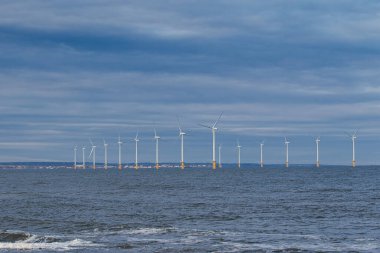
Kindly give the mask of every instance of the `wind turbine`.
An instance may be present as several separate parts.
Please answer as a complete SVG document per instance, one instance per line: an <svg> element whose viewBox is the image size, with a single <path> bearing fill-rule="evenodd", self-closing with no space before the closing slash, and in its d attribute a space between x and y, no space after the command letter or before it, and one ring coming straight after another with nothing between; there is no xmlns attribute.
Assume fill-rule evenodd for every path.
<svg viewBox="0 0 380 253"><path fill-rule="evenodd" d="M351 134L348 134L352 141L352 167L355 168L356 166L355 151L355 141L357 137L357 129L355 132L350 135Z"/></svg>
<svg viewBox="0 0 380 253"><path fill-rule="evenodd" d="M263 140L260 144L260 166L262 169L264 165L263 158L263 150L264 142Z"/></svg>
<svg viewBox="0 0 380 253"><path fill-rule="evenodd" d="M122 144L121 139L119 134L118 140L117 144L118 142L118 169L120 170L122 169L121 154L121 146Z"/></svg>
<svg viewBox="0 0 380 253"><path fill-rule="evenodd" d="M212 143L212 168L215 169L216 169L216 163L215 152L216 154L215 145L216 133L217 129L216 126L220 119L223 113L224 112L222 112L219 117L212 126L202 125L204 124L198 124L200 125L207 128L211 129L212 133L213 142Z"/></svg>
<svg viewBox="0 0 380 253"><path fill-rule="evenodd" d="M77 147L75 144L74 149L74 169L77 169Z"/></svg>
<svg viewBox="0 0 380 253"><path fill-rule="evenodd" d="M184 159L184 135L186 135L186 133L182 131L182 130L178 116L177 118L179 130L179 136L181 140L181 156L180 165L181 169L184 169L185 168Z"/></svg>
<svg viewBox="0 0 380 253"><path fill-rule="evenodd" d="M138 131L135 138L134 137L135 145L135 168L137 171L138 167L138 141L139 143L138 135Z"/></svg>
<svg viewBox="0 0 380 253"><path fill-rule="evenodd" d="M237 165L239 169L241 166L241 162L240 164L241 160L241 147L242 147L239 143L239 141L237 141L237 145L238 157L238 161Z"/></svg>
<svg viewBox="0 0 380 253"><path fill-rule="evenodd" d="M218 167L221 168L222 168L221 157L221 149L222 147L219 143L218 149L219 153L218 151Z"/></svg>
<svg viewBox="0 0 380 253"><path fill-rule="evenodd" d="M158 171L159 167L159 142L160 136L157 135L156 129L154 129L154 136L156 147L156 163L155 167Z"/></svg>
<svg viewBox="0 0 380 253"><path fill-rule="evenodd" d="M108 145L104 139L103 138L104 146L104 153L105 151L104 156L104 160L105 158L104 163L104 167L106 171L108 168L108 162L107 151Z"/></svg>
<svg viewBox="0 0 380 253"><path fill-rule="evenodd" d="M288 141L286 137L285 138L286 152L286 158L285 167L288 168L289 166L289 161L288 157L289 159L288 146L290 142Z"/></svg>
<svg viewBox="0 0 380 253"><path fill-rule="evenodd" d="M86 165L85 154L85 149L86 149L83 145L82 150L82 158L83 166L82 164L83 169L86 169Z"/></svg>
<svg viewBox="0 0 380 253"><path fill-rule="evenodd" d="M90 151L89 158L91 157L92 154L93 162L93 169L96 169L96 147L93 143L91 139L90 138L90 142L92 146L91 153Z"/></svg>
<svg viewBox="0 0 380 253"><path fill-rule="evenodd" d="M320 137L317 137L315 141L316 143L316 159L317 157L316 162L316 167L318 168L320 167L319 152L319 147Z"/></svg>

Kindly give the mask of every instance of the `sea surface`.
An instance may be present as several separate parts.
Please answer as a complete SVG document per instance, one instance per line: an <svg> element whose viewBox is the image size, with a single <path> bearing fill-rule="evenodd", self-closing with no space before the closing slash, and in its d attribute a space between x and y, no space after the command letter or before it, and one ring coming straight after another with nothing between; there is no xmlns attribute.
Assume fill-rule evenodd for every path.
<svg viewBox="0 0 380 253"><path fill-rule="evenodd" d="M77 252L380 252L380 167L358 167L330 166L317 169L310 166L299 166L286 169L280 165L263 168L248 165L241 170L231 166L213 171L208 168L189 168L182 171L174 168L127 170L119 171L115 170L29 169L0 169L0 252L54 252L58 251Z"/></svg>

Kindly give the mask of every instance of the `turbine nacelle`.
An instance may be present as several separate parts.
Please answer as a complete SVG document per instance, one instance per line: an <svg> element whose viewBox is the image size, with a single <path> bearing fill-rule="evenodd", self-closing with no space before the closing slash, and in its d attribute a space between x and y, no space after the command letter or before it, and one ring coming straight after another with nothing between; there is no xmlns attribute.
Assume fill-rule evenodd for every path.
<svg viewBox="0 0 380 253"><path fill-rule="evenodd" d="M154 129L154 139L158 140L159 138L160 140L160 136L157 135L156 129Z"/></svg>
<svg viewBox="0 0 380 253"><path fill-rule="evenodd" d="M138 133L137 131L136 137L134 139L135 142L138 142L139 141L138 137Z"/></svg>

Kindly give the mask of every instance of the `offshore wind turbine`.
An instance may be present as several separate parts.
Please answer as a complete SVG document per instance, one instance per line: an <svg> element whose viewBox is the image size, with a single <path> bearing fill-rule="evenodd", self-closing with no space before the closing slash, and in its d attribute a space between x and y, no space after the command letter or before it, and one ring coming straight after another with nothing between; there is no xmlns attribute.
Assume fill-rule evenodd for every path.
<svg viewBox="0 0 380 253"><path fill-rule="evenodd" d="M74 149L74 169L77 169L77 147L75 144Z"/></svg>
<svg viewBox="0 0 380 253"><path fill-rule="evenodd" d="M237 167L240 168L241 166L241 147L242 147L239 143L239 141L237 141L237 146L238 160Z"/></svg>
<svg viewBox="0 0 380 253"><path fill-rule="evenodd" d="M352 167L355 168L356 166L355 148L355 141L357 137L357 129L355 132L348 136L351 138L352 142Z"/></svg>
<svg viewBox="0 0 380 253"><path fill-rule="evenodd" d="M186 135L186 133L182 131L181 125L178 117L177 116L179 131L179 135L181 142L181 155L180 164L180 168L183 169L185 168L184 159L184 135Z"/></svg>
<svg viewBox="0 0 380 253"><path fill-rule="evenodd" d="M134 137L135 145L135 168L137 171L138 167L138 141L139 143L138 135L138 131L135 138Z"/></svg>
<svg viewBox="0 0 380 253"><path fill-rule="evenodd" d="M218 151L218 168L222 168L221 157L221 149L222 147L219 143L218 149L219 153Z"/></svg>
<svg viewBox="0 0 380 253"><path fill-rule="evenodd" d="M156 147L156 163L155 167L158 171L159 167L159 142L160 136L157 135L156 129L154 129L154 136Z"/></svg>
<svg viewBox="0 0 380 253"><path fill-rule="evenodd" d="M122 144L121 139L119 134L118 140L117 144L118 142L118 169L120 170L122 169L121 154L121 148Z"/></svg>
<svg viewBox="0 0 380 253"><path fill-rule="evenodd" d="M91 157L92 154L93 162L93 169L96 169L96 147L93 143L91 139L90 138L90 142L92 146L91 153L90 151L89 158Z"/></svg>
<svg viewBox="0 0 380 253"><path fill-rule="evenodd" d="M319 147L320 137L317 137L315 141L316 143L316 167L318 168L320 167L319 152Z"/></svg>
<svg viewBox="0 0 380 253"><path fill-rule="evenodd" d="M289 166L289 157L288 146L290 142L288 141L286 137L285 138L286 153L286 158L285 167L288 168Z"/></svg>
<svg viewBox="0 0 380 253"><path fill-rule="evenodd" d="M107 150L108 152L107 148L108 150L108 145L104 139L103 138L104 146L104 153L105 151L104 156L104 160L105 158L104 163L104 169L107 170L108 168L108 157Z"/></svg>
<svg viewBox="0 0 380 253"><path fill-rule="evenodd" d="M220 119L223 113L224 112L222 112L219 117L212 126L202 125L204 124L198 124L200 125L207 128L211 129L212 133L212 166L213 169L216 169L216 152L215 148L216 134L217 129L216 126Z"/></svg>
<svg viewBox="0 0 380 253"><path fill-rule="evenodd" d="M263 140L260 144L260 166L262 169L264 165L263 158L263 150L264 142Z"/></svg>
<svg viewBox="0 0 380 253"><path fill-rule="evenodd" d="M86 164L85 153L85 149L86 149L83 145L82 150L82 162L83 164L82 165L83 169L86 169Z"/></svg>

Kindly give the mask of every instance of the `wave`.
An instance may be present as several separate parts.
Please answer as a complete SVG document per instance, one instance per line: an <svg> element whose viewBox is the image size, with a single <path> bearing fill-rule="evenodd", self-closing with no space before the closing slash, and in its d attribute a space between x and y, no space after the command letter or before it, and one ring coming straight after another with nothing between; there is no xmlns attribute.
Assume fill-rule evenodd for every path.
<svg viewBox="0 0 380 253"><path fill-rule="evenodd" d="M138 235L149 235L160 234L164 234L174 229L172 228L136 228L138 229L127 230L123 230L122 232L123 234Z"/></svg>
<svg viewBox="0 0 380 253"><path fill-rule="evenodd" d="M102 246L102 245L76 238L74 239L67 239L58 237L50 236L44 236L34 235L21 231L0 231L0 249L29 250L45 250L64 251L68 250L84 248L93 247L98 247Z"/></svg>

